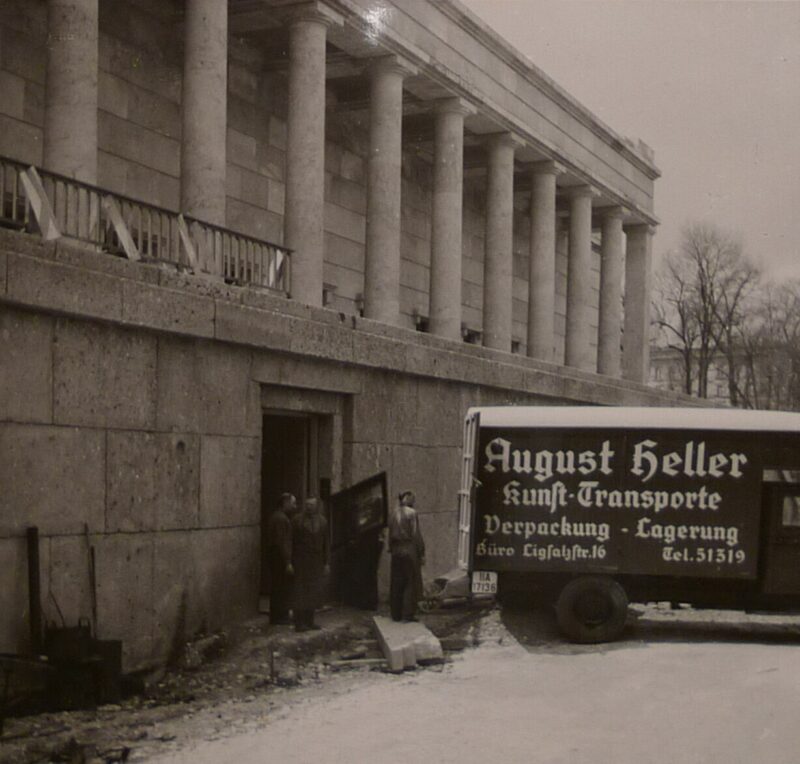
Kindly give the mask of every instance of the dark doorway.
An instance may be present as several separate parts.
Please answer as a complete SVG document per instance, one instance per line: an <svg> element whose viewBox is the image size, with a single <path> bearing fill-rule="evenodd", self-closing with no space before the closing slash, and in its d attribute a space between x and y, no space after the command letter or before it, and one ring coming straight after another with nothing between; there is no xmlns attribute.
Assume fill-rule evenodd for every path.
<svg viewBox="0 0 800 764"><path fill-rule="evenodd" d="M262 475L261 508L262 550L267 549L266 529L270 515L277 506L280 495L285 492L294 493L300 507L308 495L317 491L318 479L318 418L310 414L286 412L270 412L263 415L262 444ZM270 590L269 572L262 555L261 594L266 595Z"/></svg>

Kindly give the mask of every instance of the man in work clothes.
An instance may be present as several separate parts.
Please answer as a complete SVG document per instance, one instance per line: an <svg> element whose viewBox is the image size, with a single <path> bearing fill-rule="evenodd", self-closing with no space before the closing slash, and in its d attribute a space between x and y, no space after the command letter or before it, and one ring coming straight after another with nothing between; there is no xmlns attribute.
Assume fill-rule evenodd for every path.
<svg viewBox="0 0 800 764"><path fill-rule="evenodd" d="M271 577L270 624L288 624L293 574L292 555L292 529L290 517L296 511L296 499L291 493L283 493L280 498L278 508L273 512L268 521L269 555L269 562Z"/></svg>
<svg viewBox="0 0 800 764"><path fill-rule="evenodd" d="M391 557L390 604L392 620L397 621L408 621L415 620L416 607L423 594L422 587L421 567L424 563L425 549L424 541L420 530L418 517L415 508L415 494L411 491L404 491L400 496L400 504L391 511L389 519L389 549Z"/></svg>
<svg viewBox="0 0 800 764"><path fill-rule="evenodd" d="M327 520L322 513L321 502L316 498L308 498L304 510L292 518L292 558L295 574L293 594L293 605L295 629L298 632L321 628L314 623L314 611L326 602L329 567L329 536Z"/></svg>

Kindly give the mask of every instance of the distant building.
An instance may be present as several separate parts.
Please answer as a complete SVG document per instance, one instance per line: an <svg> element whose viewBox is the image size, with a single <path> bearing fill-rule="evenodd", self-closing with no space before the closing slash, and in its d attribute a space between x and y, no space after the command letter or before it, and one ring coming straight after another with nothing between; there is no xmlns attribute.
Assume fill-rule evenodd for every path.
<svg viewBox="0 0 800 764"><path fill-rule="evenodd" d="M705 399L716 404L731 405L741 408L749 408L779 410L797 410L800 405L800 369L795 368L791 353L787 347L775 347L747 353L743 350L737 352L734 357L733 372L730 370L728 358L720 354L715 355L708 369L707 395ZM650 383L655 387L669 392L682 393L686 390L685 365L681 352L674 348L652 347L650 353ZM699 375L695 360L691 376L691 395L699 395ZM733 374L735 391L732 395L730 380Z"/></svg>
<svg viewBox="0 0 800 764"><path fill-rule="evenodd" d="M546 402L648 405L682 400L647 386L653 191L659 173L648 147L622 139L455 0L289 2L282 0L6 0L0 7L0 187L2 195L0 250L0 650L24 649L28 643L25 528L36 525L41 536L42 604L49 619L60 609L69 625L95 610L99 635L123 640L126 671L162 661L181 639L253 613L269 582L262 577L262 528L280 493L328 494L385 470L390 494L414 487L428 546L428 576L454 565L462 419L468 405ZM87 548L96 550L96 592L87 573Z"/></svg>
<svg viewBox="0 0 800 764"><path fill-rule="evenodd" d="M679 393L684 393L686 388L685 367L682 356L678 350L672 348L654 347L650 349L650 384L662 390ZM708 391L707 400L717 404L730 404L727 372L724 364L725 358L715 358L709 369L708 380ZM692 375L691 387L693 396L698 394L697 376L696 371Z"/></svg>

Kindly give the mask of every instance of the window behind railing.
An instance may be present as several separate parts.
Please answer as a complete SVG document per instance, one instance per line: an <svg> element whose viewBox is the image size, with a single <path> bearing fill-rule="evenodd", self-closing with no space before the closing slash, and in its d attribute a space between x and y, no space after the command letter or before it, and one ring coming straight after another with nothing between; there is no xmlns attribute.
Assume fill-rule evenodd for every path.
<svg viewBox="0 0 800 764"><path fill-rule="evenodd" d="M21 230L28 228L30 211L21 181L21 172L25 170L25 166L5 160L0 159L0 191L2 195L0 199L0 222L4 226Z"/></svg>

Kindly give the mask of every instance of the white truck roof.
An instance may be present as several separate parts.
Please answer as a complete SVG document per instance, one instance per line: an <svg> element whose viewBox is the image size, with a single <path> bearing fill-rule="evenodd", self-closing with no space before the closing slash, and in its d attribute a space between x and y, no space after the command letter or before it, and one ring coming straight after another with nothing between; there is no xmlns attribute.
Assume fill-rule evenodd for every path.
<svg viewBox="0 0 800 764"><path fill-rule="evenodd" d="M498 406L469 408L467 416L480 414L480 427L592 428L706 430L762 432L800 432L800 413L776 411L764 411L716 408L605 407L600 406Z"/></svg>

